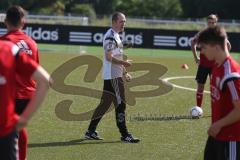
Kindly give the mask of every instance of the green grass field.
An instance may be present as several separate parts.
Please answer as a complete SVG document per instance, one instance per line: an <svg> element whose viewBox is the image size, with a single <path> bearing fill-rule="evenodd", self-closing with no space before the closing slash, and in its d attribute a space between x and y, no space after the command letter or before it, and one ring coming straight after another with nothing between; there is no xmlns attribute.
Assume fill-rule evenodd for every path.
<svg viewBox="0 0 240 160"><path fill-rule="evenodd" d="M195 120L179 117L182 116L188 116L190 108L195 104L195 92L181 89L173 88L173 90L165 94L153 97L137 98L134 106L127 105L127 124L129 131L142 140L137 144L129 144L120 142L120 135L115 123L114 111L107 113L98 126L98 132L105 139L102 141L93 141L83 140L83 136L88 126L89 121L79 121L77 118L72 120L68 118L68 121L59 118L56 114L56 105L63 100L72 100L73 102L70 108L70 112L76 115L94 109L98 103L99 99L80 95L64 94L51 89L42 106L28 126L29 140L28 160L78 160L82 159L87 160L124 160L128 159L133 160L199 160L203 159L203 152L207 136L206 132L210 123L210 101L209 94L205 94L203 107L204 115L201 119ZM133 60L136 63L154 63L164 65L168 70L161 78L180 76L195 76L197 67L193 60L191 51L158 50L135 49L130 49L126 51L128 58ZM42 65L51 73L61 65L73 58L85 55L92 55L101 58L104 50L100 47L58 46L56 45L39 45L40 51L40 60ZM86 66L80 66L69 74L65 81L66 85L81 86L101 91L103 83L100 72L94 82L84 82L83 78L86 71ZM191 88L195 88L196 84L193 78L172 80L171 82L178 85ZM150 84L130 89L132 91L147 91L155 88ZM181 65L186 63L189 66L188 70L181 69ZM131 73L136 77L143 73L142 72ZM149 118L149 120L143 119L137 119L137 117ZM206 91L210 87L206 85ZM68 113L62 113L63 116Z"/></svg>

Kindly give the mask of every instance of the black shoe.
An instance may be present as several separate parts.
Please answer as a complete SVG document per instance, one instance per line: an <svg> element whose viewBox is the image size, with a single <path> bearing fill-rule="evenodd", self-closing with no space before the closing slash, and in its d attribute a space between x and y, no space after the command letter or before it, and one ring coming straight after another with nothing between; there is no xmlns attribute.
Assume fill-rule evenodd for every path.
<svg viewBox="0 0 240 160"><path fill-rule="evenodd" d="M92 132L91 131L87 131L85 134L85 139L92 140L102 140L104 139L100 137L96 131Z"/></svg>
<svg viewBox="0 0 240 160"><path fill-rule="evenodd" d="M121 141L129 143L137 143L141 141L137 138L135 138L130 134L126 135L128 136L121 137Z"/></svg>

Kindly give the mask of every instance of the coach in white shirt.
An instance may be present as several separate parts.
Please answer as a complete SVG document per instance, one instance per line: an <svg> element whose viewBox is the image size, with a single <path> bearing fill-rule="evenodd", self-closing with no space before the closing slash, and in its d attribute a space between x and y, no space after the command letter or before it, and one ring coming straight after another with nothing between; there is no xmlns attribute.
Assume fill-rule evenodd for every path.
<svg viewBox="0 0 240 160"><path fill-rule="evenodd" d="M116 121L118 127L121 134L121 140L125 142L133 143L137 143L140 141L138 138L134 138L128 131L126 126L125 115L126 104L125 100L124 85L123 77L127 74L125 67L128 67L132 65L130 60L123 60L123 48L131 46L131 42L123 46L122 40L120 39L119 32L124 31L125 23L126 23L126 19L124 14L120 12L115 12L112 17L112 27L108 30L104 36L103 45L104 49L103 74L104 83L103 90L102 98L100 103L96 109L92 117L88 130L85 134L85 138L87 139L102 140L96 131L97 126L105 112L108 110L112 103L115 105Z"/></svg>

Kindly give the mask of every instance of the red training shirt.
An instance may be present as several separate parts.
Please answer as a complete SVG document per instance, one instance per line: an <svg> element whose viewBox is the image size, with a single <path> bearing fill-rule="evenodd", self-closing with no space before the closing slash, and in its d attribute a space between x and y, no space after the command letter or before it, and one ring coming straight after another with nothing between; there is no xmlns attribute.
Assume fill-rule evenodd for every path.
<svg viewBox="0 0 240 160"><path fill-rule="evenodd" d="M212 117L212 123L216 122L224 117L232 111L234 107L233 105L233 101L237 101L240 100L240 65L235 62L232 57L229 56L224 62L221 66L217 67L217 66L214 67L212 71L211 80L210 85L211 83L211 95ZM222 128L220 132L217 136L216 138L217 140L228 141L240 141L240 121L238 121L238 122Z"/></svg>
<svg viewBox="0 0 240 160"><path fill-rule="evenodd" d="M26 78L30 78L31 76L38 66L38 64L29 58L26 54L27 53L20 52L19 48L17 46L10 42L4 41L0 41L0 137L6 136L8 134L13 130L18 120L18 117L14 111L15 99L16 93L15 95L16 78L16 74L20 74L22 77Z"/></svg>
<svg viewBox="0 0 240 160"><path fill-rule="evenodd" d="M13 31L9 32L0 38L0 39L4 40L8 40L12 42L18 46L21 49L30 57L35 61L38 63L39 63L39 57L37 45L35 41L23 32L19 30L15 30L17 31ZM16 95L16 99L31 99L35 91L36 87L35 81L31 79L17 75Z"/></svg>

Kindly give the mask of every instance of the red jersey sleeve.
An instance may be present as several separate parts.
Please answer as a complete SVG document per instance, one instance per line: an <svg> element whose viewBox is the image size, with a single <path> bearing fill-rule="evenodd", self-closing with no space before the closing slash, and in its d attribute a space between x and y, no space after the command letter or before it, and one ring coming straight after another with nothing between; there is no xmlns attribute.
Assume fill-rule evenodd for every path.
<svg viewBox="0 0 240 160"><path fill-rule="evenodd" d="M16 55L16 70L17 74L22 75L20 76L28 77L30 78L37 68L38 66L37 62L36 62L30 58L27 54L21 51Z"/></svg>

